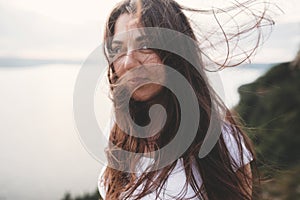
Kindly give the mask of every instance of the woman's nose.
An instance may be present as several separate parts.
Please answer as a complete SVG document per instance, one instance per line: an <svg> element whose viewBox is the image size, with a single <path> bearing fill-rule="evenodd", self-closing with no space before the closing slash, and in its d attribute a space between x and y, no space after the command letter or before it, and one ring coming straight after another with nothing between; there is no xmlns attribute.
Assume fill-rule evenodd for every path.
<svg viewBox="0 0 300 200"><path fill-rule="evenodd" d="M133 51L129 51L129 53L128 51L124 57L124 68L126 71L131 70L131 69L140 65L141 65L141 64L137 58L135 56Z"/></svg>

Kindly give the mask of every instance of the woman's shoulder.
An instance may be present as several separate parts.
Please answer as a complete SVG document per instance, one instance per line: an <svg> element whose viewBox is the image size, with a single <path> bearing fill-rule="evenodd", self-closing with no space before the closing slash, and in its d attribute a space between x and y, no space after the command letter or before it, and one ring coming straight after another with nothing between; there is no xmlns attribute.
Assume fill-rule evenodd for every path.
<svg viewBox="0 0 300 200"><path fill-rule="evenodd" d="M230 155L232 162L232 166L235 172L239 168L249 163L253 160L253 157L251 153L247 147L246 147L244 138L242 134L230 124L225 122L222 128L222 136L227 149Z"/></svg>

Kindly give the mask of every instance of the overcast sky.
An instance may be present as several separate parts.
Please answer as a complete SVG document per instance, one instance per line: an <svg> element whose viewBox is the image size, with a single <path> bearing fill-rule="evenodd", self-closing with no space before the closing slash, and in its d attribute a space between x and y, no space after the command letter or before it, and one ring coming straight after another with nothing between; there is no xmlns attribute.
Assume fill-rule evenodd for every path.
<svg viewBox="0 0 300 200"><path fill-rule="evenodd" d="M114 4L119 1L113 0L106 1L94 0L85 1L63 0L0 0L0 57L16 57L46 59L66 59L83 60L101 43L104 21ZM300 14L298 10L300 7L300 1L296 0L272 0L285 12L280 15L275 15L275 20L277 24L274 29L273 33L265 45L257 55L254 60L258 62L277 62L290 60L295 56L300 44ZM193 0L189 1L179 0L177 1L190 7L201 8L208 8L212 5L219 6L224 6L229 1L221 0Z"/></svg>

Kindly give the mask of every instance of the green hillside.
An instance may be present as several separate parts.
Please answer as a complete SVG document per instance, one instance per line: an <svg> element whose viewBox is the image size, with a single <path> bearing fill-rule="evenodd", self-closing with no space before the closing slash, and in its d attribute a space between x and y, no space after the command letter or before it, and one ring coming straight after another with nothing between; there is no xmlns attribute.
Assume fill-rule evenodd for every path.
<svg viewBox="0 0 300 200"><path fill-rule="evenodd" d="M251 84L244 85L239 88L241 100L235 109L239 113L247 127L247 132L254 142L260 163L260 168L263 174L273 177L273 181L271 181L263 187L263 192L266 199L285 199L289 200L300 199L300 52L293 62L284 63L274 66L264 75Z"/></svg>

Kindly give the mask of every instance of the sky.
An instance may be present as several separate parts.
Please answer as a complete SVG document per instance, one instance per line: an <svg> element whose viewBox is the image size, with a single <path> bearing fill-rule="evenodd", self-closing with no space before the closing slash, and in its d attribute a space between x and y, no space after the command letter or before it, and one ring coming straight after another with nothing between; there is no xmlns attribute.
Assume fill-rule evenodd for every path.
<svg viewBox="0 0 300 200"><path fill-rule="evenodd" d="M73 90L80 65L45 65L37 67L12 68L6 67L1 67L4 58L45 59L49 60L54 59L84 61L96 47L101 44L104 22L110 10L117 1L113 0L102 1L98 0L79 1L69 0L0 0L0 92L1 96L0 111L0 158L1 162L0 169L0 199L31 199L58 199L68 190L75 194L85 192L94 187L97 181L99 164L84 149L77 136L73 119ZM274 14L275 26L269 38L254 58L254 62L272 63L292 60L300 46L300 0L274 0L285 13ZM228 88L237 88L241 81L253 81L259 74L228 72L228 78L224 82L229 83L231 79L233 85L228 85ZM209 8L212 4L219 7L225 5L229 1L215 0L177 0L187 6L197 8Z"/></svg>
<svg viewBox="0 0 300 200"><path fill-rule="evenodd" d="M10 0L0 0L0 57L17 57L35 59L61 59L84 60L102 41L102 37L104 22L110 10L117 1L113 0L103 2L99 0L80 1L62 0ZM276 23L272 33L264 46L256 56L254 60L257 62L277 62L291 60L295 55L300 45L300 14L297 9L300 8L300 1L296 0L273 0L272 3L276 3L284 13L282 13L277 9L273 17ZM221 7L227 5L229 1L223 0L192 0L188 3L182 0L178 0L178 2L190 7L199 8Z"/></svg>

